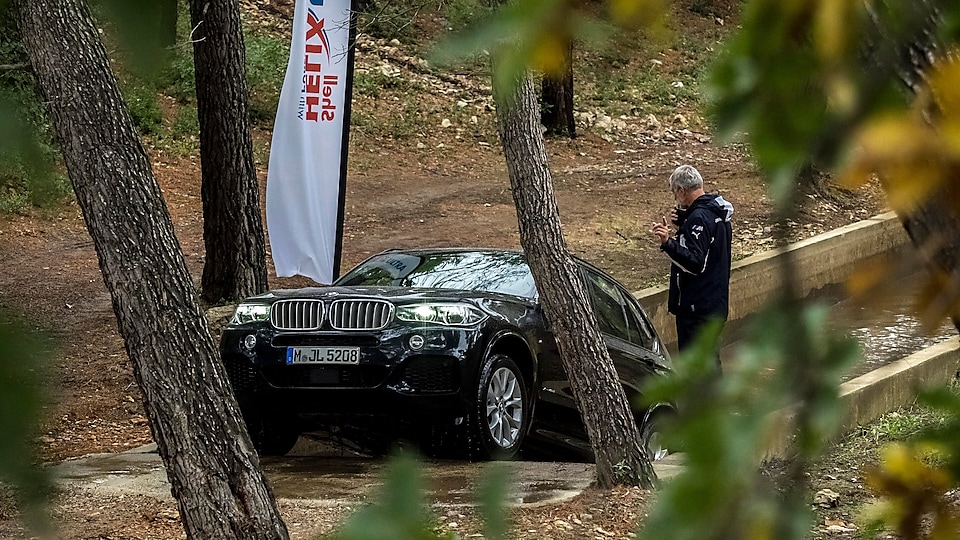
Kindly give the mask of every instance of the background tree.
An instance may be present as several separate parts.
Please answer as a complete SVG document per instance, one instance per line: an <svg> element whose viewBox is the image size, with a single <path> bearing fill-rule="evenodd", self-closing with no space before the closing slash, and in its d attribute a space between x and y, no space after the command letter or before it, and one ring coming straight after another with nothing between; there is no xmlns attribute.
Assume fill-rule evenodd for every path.
<svg viewBox="0 0 960 540"><path fill-rule="evenodd" d="M597 321L587 298L584 284L563 237L559 213L540 128L536 95L530 77L524 77L517 86L495 89L498 125L519 222L520 240L537 286L543 308L555 335L563 364L591 442L596 459L598 486L605 487L621 484L654 487L657 478L648 457L642 449L636 423L613 363L598 329Z"/></svg>
<svg viewBox="0 0 960 540"><path fill-rule="evenodd" d="M190 4L198 112L202 177L201 197L203 202L205 261L201 283L202 298L207 302L233 301L262 292L267 289L265 241L250 126L244 42L237 0L191 0Z"/></svg>
<svg viewBox="0 0 960 540"><path fill-rule="evenodd" d="M560 58L561 62L558 70L543 75L541 86L541 120L548 134L564 136L572 138L576 137L576 128L574 111L573 44L571 40Z"/></svg>
<svg viewBox="0 0 960 540"><path fill-rule="evenodd" d="M82 0L19 0L16 4L18 21L30 61L47 102L71 181L98 256L104 280L144 402L144 407L189 538L287 538L286 530L245 428L202 312L159 187L120 94L96 25Z"/></svg>
<svg viewBox="0 0 960 540"><path fill-rule="evenodd" d="M652 466L640 443L639 433L632 412L598 328L595 315L590 308L580 276L575 271L564 239L541 130L540 111L528 71L530 67L557 78L575 39L579 37L566 29L584 29L596 31L596 22L564 0L530 0L502 6L486 24L437 46L437 62L443 63L487 49L491 40L499 40L493 74L494 99L497 105L497 123L518 215L520 240L539 291L546 315L554 329L563 362L596 458L598 485L605 487L621 484L651 487L657 482ZM615 10L615 21L636 28L660 20L665 6L654 0Z"/></svg>

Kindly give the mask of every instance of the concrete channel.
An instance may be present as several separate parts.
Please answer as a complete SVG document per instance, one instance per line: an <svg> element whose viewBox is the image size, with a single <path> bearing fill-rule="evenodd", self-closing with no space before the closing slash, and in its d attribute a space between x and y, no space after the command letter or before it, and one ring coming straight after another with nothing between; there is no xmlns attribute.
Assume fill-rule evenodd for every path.
<svg viewBox="0 0 960 540"><path fill-rule="evenodd" d="M263 459L263 467L279 498L310 500L316 504L352 504L366 499L379 485L384 466L382 461L330 452L329 448L303 437L289 457ZM945 383L955 376L960 359L960 349L956 336L947 341L918 352L844 383L840 391L845 409L844 428L850 430L913 401L918 387ZM896 217L890 212L787 246L797 260L802 295L845 280L861 260L895 252L909 243ZM138 493L169 499L170 487L154 444L119 454L99 454L61 463L52 468L60 483L102 493ZM509 462L513 484L509 502L516 505L536 505L553 503L576 495L594 480L594 465L581 463ZM779 288L779 250L751 256L735 263L731 279L731 320L738 320L755 311ZM422 467L431 502L440 508L469 505L478 480L491 464L429 461ZM673 321L666 309L666 287L655 287L635 293L668 343L676 340ZM670 456L654 466L659 477L667 479L682 470L682 456ZM790 436L784 426L767 452L771 456L787 453ZM789 426L789 412L783 411L777 425Z"/></svg>

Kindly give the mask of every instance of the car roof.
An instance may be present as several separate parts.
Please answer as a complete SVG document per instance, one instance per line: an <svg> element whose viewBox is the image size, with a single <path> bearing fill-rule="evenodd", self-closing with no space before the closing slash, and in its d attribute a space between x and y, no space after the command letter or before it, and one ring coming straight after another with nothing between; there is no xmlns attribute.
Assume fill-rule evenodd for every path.
<svg viewBox="0 0 960 540"><path fill-rule="evenodd" d="M428 247L424 248L394 248L382 251L374 256L390 253L401 253L415 255L433 254L454 253L504 253L525 254L524 250L512 248L480 247ZM619 280L600 268L576 255L570 253L570 255L578 264L615 281L623 286Z"/></svg>

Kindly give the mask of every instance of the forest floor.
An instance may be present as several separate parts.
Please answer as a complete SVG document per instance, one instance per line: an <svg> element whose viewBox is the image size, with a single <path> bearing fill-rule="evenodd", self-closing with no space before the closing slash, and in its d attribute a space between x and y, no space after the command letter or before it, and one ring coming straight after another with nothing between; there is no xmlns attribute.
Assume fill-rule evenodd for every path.
<svg viewBox="0 0 960 540"><path fill-rule="evenodd" d="M733 252L736 259L774 247L772 209L765 184L742 145L719 145L706 127L679 114L672 118L627 117L610 129L583 123L576 139L547 139L547 149L566 240L572 252L604 269L634 290L664 282L670 266L647 231L674 203L665 183L675 166L690 162L703 174L706 190L720 193L735 206ZM0 308L16 310L39 327L52 330L59 342L59 351L48 360L48 399L38 447L40 461L54 463L93 453L120 452L151 442L150 429L99 270L97 257L77 204L70 203L53 212L34 211L0 217ZM439 124L425 127L414 142L400 143L383 138L351 138L342 263L345 269L373 254L388 248L440 246L519 247L516 216L501 148L460 129ZM655 493L636 489L590 490L570 501L514 510L514 538L628 538ZM106 497L68 491L57 497L50 507L61 538L183 538L174 502L145 496ZM154 171L163 192L191 273L198 282L204 259L199 157L177 155L148 144ZM829 488L840 495L838 506L820 509L814 537L854 537L853 518L857 507L867 499L860 470L876 450L858 447L833 453L811 476L813 490ZM886 208L882 195L874 188L855 193L834 189L808 193L796 221L787 224L792 240L802 239L878 214ZM345 509L304 507L285 500L280 506L294 538L305 538L334 529L343 520ZM440 517L444 527L465 537L479 534L478 517L470 512ZM26 536L10 503L0 497L0 537ZM373 43L358 53L358 65L383 63L390 45ZM270 266L271 288L310 285L307 278L278 278ZM422 99L449 100L472 91L449 83L449 91L426 95ZM375 99L355 101L354 111L377 108ZM269 131L256 132L257 145L269 144ZM259 164L261 188L266 184L266 162ZM478 103L477 114L492 115Z"/></svg>

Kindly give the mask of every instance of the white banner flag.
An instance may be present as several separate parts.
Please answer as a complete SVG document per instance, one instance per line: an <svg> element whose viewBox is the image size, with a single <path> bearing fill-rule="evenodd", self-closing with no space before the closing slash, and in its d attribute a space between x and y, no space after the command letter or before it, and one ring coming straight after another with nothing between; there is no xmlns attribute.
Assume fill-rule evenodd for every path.
<svg viewBox="0 0 960 540"><path fill-rule="evenodd" d="M270 247L278 277L302 275L324 284L332 283L339 260L342 229L342 207L349 106L348 93L352 55L350 48L350 0L296 0L290 57L281 93L274 129L269 162L266 195L266 213Z"/></svg>

